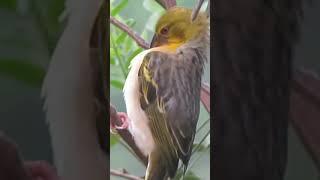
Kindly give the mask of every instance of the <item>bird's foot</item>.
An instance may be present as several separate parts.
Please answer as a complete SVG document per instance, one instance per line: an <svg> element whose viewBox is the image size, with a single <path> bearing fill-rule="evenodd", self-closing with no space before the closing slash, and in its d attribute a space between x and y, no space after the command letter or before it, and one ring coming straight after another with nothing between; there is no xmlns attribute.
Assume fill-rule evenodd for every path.
<svg viewBox="0 0 320 180"><path fill-rule="evenodd" d="M114 122L112 119L110 122L110 130L112 133L116 133L117 130L121 130L128 129L129 125L129 119L126 113L122 112L117 112L117 116L119 120L120 121ZM119 124L121 125L118 125Z"/></svg>
<svg viewBox="0 0 320 180"><path fill-rule="evenodd" d="M119 126L116 125L115 128L118 129L128 129L129 125L129 119L126 113L122 112L118 112L117 114L121 123L121 125Z"/></svg>

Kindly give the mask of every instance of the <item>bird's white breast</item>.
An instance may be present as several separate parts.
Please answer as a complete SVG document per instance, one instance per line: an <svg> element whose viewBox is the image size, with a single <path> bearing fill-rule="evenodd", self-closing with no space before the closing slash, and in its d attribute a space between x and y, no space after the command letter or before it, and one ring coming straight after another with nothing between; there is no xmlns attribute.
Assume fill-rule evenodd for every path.
<svg viewBox="0 0 320 180"><path fill-rule="evenodd" d="M124 97L128 116L130 121L129 126L129 130L134 138L136 144L140 149L146 156L153 150L154 146L154 142L148 123L148 119L145 113L142 109L140 105L140 97L138 77L138 72L144 57L151 50L145 50L137 55L131 62L131 68L126 80L124 87Z"/></svg>

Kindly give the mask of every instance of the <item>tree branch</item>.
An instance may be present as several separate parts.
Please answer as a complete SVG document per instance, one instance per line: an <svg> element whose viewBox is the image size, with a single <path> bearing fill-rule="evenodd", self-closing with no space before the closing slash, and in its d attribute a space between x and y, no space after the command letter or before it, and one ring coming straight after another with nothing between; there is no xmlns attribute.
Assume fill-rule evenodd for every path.
<svg viewBox="0 0 320 180"><path fill-rule="evenodd" d="M137 147L131 134L128 130L129 129L121 129L117 130L117 132L122 139L127 143L138 157L145 166L147 166L147 161L148 163L147 157L143 155L143 154L138 147ZM120 124L120 120L117 114L117 112L115 108L111 103L110 105L110 123L113 124L119 125Z"/></svg>
<svg viewBox="0 0 320 180"><path fill-rule="evenodd" d="M123 23L114 18L115 17L110 16L110 22L114 25L128 34L137 44L139 46L145 49L147 49L151 46L142 38L134 31L129 27Z"/></svg>
<svg viewBox="0 0 320 180"><path fill-rule="evenodd" d="M141 178L127 173L127 172L115 170L114 169L110 169L110 174L114 176L122 177L129 180L144 180Z"/></svg>

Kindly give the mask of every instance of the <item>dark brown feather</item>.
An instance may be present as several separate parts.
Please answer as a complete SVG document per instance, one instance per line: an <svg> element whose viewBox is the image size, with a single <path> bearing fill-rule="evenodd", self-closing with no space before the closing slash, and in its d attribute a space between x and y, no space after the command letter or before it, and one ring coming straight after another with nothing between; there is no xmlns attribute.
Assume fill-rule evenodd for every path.
<svg viewBox="0 0 320 180"><path fill-rule="evenodd" d="M187 166L191 154L193 141L195 134L196 126L199 115L201 79L205 57L199 56L205 52L196 52L200 49L187 48L181 54L171 54L160 52L150 52L145 57L139 71L139 75L141 98L141 106L145 111L150 122L150 128L157 147L160 149L162 161L165 162L164 167L166 167L170 176L173 177L177 168L177 160L181 159L183 163Z"/></svg>

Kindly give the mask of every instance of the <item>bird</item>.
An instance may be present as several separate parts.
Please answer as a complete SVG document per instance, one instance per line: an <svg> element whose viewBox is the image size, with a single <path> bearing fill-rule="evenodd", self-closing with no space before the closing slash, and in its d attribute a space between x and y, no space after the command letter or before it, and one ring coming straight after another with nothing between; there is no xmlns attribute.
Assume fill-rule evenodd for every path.
<svg viewBox="0 0 320 180"><path fill-rule="evenodd" d="M148 157L148 163L145 176L145 180L161 180L175 177L180 159L184 166L185 173L191 155L193 143L196 131L196 127L199 115L201 80L205 64L209 58L209 19L206 13L200 11L194 18L192 9L176 6L169 9L161 16L157 22L154 35L151 44L150 49L143 51L132 59L130 69L123 88L124 96L129 123L123 122L127 126L137 145L144 155Z"/></svg>
<svg viewBox="0 0 320 180"><path fill-rule="evenodd" d="M42 96L44 99L44 107L46 114L46 120L49 126L54 159L54 163L61 180L87 180L91 179L98 180L104 180L109 178L109 169L107 153L101 147L96 122L97 115L95 103L96 86L95 81L96 75L94 67L92 65L92 52L90 49L90 41L97 17L101 8L106 6L102 0L83 0L79 1L71 0L67 0L65 13L63 13L64 18L67 17L66 26L57 44L52 56L42 87Z"/></svg>

